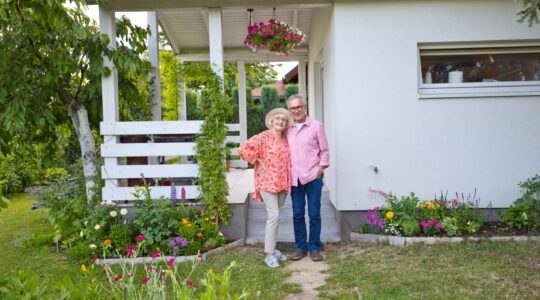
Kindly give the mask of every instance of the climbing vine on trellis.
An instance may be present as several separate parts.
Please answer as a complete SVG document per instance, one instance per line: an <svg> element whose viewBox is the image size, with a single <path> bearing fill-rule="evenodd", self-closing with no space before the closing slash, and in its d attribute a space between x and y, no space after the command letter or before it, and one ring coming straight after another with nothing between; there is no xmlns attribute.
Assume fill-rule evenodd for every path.
<svg viewBox="0 0 540 300"><path fill-rule="evenodd" d="M197 137L196 144L196 155L199 166L199 175L198 184L202 192L200 200L207 208L211 212L219 217L221 221L226 223L232 214L227 202L228 190L228 184L226 180L226 157L227 149L225 143L228 130L226 125L226 121L232 113L229 101L222 91L222 79L214 73L213 76L210 76L205 84L205 88L201 92L200 109L204 117L204 122Z"/></svg>

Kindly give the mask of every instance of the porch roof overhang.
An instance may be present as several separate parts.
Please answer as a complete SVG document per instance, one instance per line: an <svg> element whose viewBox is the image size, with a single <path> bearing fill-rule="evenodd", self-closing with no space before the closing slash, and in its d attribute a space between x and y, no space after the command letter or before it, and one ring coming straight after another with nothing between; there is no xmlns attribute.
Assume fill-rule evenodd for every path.
<svg viewBox="0 0 540 300"><path fill-rule="evenodd" d="M221 7L222 19L223 57L225 61L295 61L306 60L308 56L307 52L312 25L313 10L317 8L331 5L332 0L299 0L289 1L283 0L261 1L234 0L230 1L208 0L185 0L181 1L161 0L105 0L99 5L105 9L116 11L156 11L160 26L167 37L175 53L179 54L184 61L209 61L209 43L208 12L210 7ZM243 45L249 22L248 8L253 8L253 22L265 22L272 17L274 7L278 19L298 28L306 35L307 39L299 48L285 56L276 54L263 49L253 52Z"/></svg>

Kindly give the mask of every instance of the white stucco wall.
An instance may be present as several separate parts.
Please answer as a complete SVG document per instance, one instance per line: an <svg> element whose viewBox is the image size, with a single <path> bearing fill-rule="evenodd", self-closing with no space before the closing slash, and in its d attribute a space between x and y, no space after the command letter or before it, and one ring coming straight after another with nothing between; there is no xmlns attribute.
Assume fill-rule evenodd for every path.
<svg viewBox="0 0 540 300"><path fill-rule="evenodd" d="M312 36L309 59L323 45L326 68L325 122L332 150L332 167L329 171L327 182L334 202L340 210L356 210L372 208L383 203L383 198L368 192L369 188L391 191L401 195L414 191L424 200L441 191L472 193L476 187L483 206L491 202L494 207L508 206L519 194L517 183L540 172L540 97L469 98L449 99L418 99L417 90L418 55L417 44L424 42L505 40L540 38L540 25L530 28L515 21L520 4L510 0L490 1L477 0L463 1L350 1L342 2L338 0L327 14L328 26L324 36ZM371 170L370 165L379 167L378 175ZM326 21L322 18L314 20L315 26ZM313 28L316 34L323 30Z"/></svg>
<svg viewBox="0 0 540 300"><path fill-rule="evenodd" d="M337 123L337 105L334 105L337 89L333 88L339 79L335 72L335 49L333 11L333 7L322 7L314 10L313 19L313 27L311 33L309 47L308 72L308 84L309 114L312 118L324 121L330 149L330 168L326 170L325 175L324 182L330 193L330 199L337 208L339 199L337 196L338 187L337 161L336 153L338 133ZM324 66L324 94L322 99L320 93L320 79L318 73L322 63ZM324 110L322 104L324 98Z"/></svg>

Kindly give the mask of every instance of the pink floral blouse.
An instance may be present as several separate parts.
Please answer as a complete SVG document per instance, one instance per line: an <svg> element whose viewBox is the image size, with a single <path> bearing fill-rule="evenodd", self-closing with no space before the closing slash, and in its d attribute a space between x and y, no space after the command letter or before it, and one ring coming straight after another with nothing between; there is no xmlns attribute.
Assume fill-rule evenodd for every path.
<svg viewBox="0 0 540 300"><path fill-rule="evenodd" d="M260 191L275 193L283 191L291 192L291 180L290 153L286 137L284 136L278 139L274 135L268 130L254 136L241 145L238 150L240 158L253 165L257 158L261 159L265 167L263 172L258 173L259 165L255 163L255 187L254 200L262 202Z"/></svg>

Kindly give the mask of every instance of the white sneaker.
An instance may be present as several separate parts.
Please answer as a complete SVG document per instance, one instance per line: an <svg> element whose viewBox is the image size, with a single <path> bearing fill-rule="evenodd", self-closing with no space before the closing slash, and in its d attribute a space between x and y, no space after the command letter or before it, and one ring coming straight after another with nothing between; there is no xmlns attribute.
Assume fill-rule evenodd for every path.
<svg viewBox="0 0 540 300"><path fill-rule="evenodd" d="M269 256L271 257L266 257L264 260L267 266L271 268L275 268L280 266L279 265L278 260L273 256Z"/></svg>
<svg viewBox="0 0 540 300"><path fill-rule="evenodd" d="M285 255L281 253L281 251L276 249L274 252L273 256L279 261L283 261L287 260L287 256L285 256Z"/></svg>

